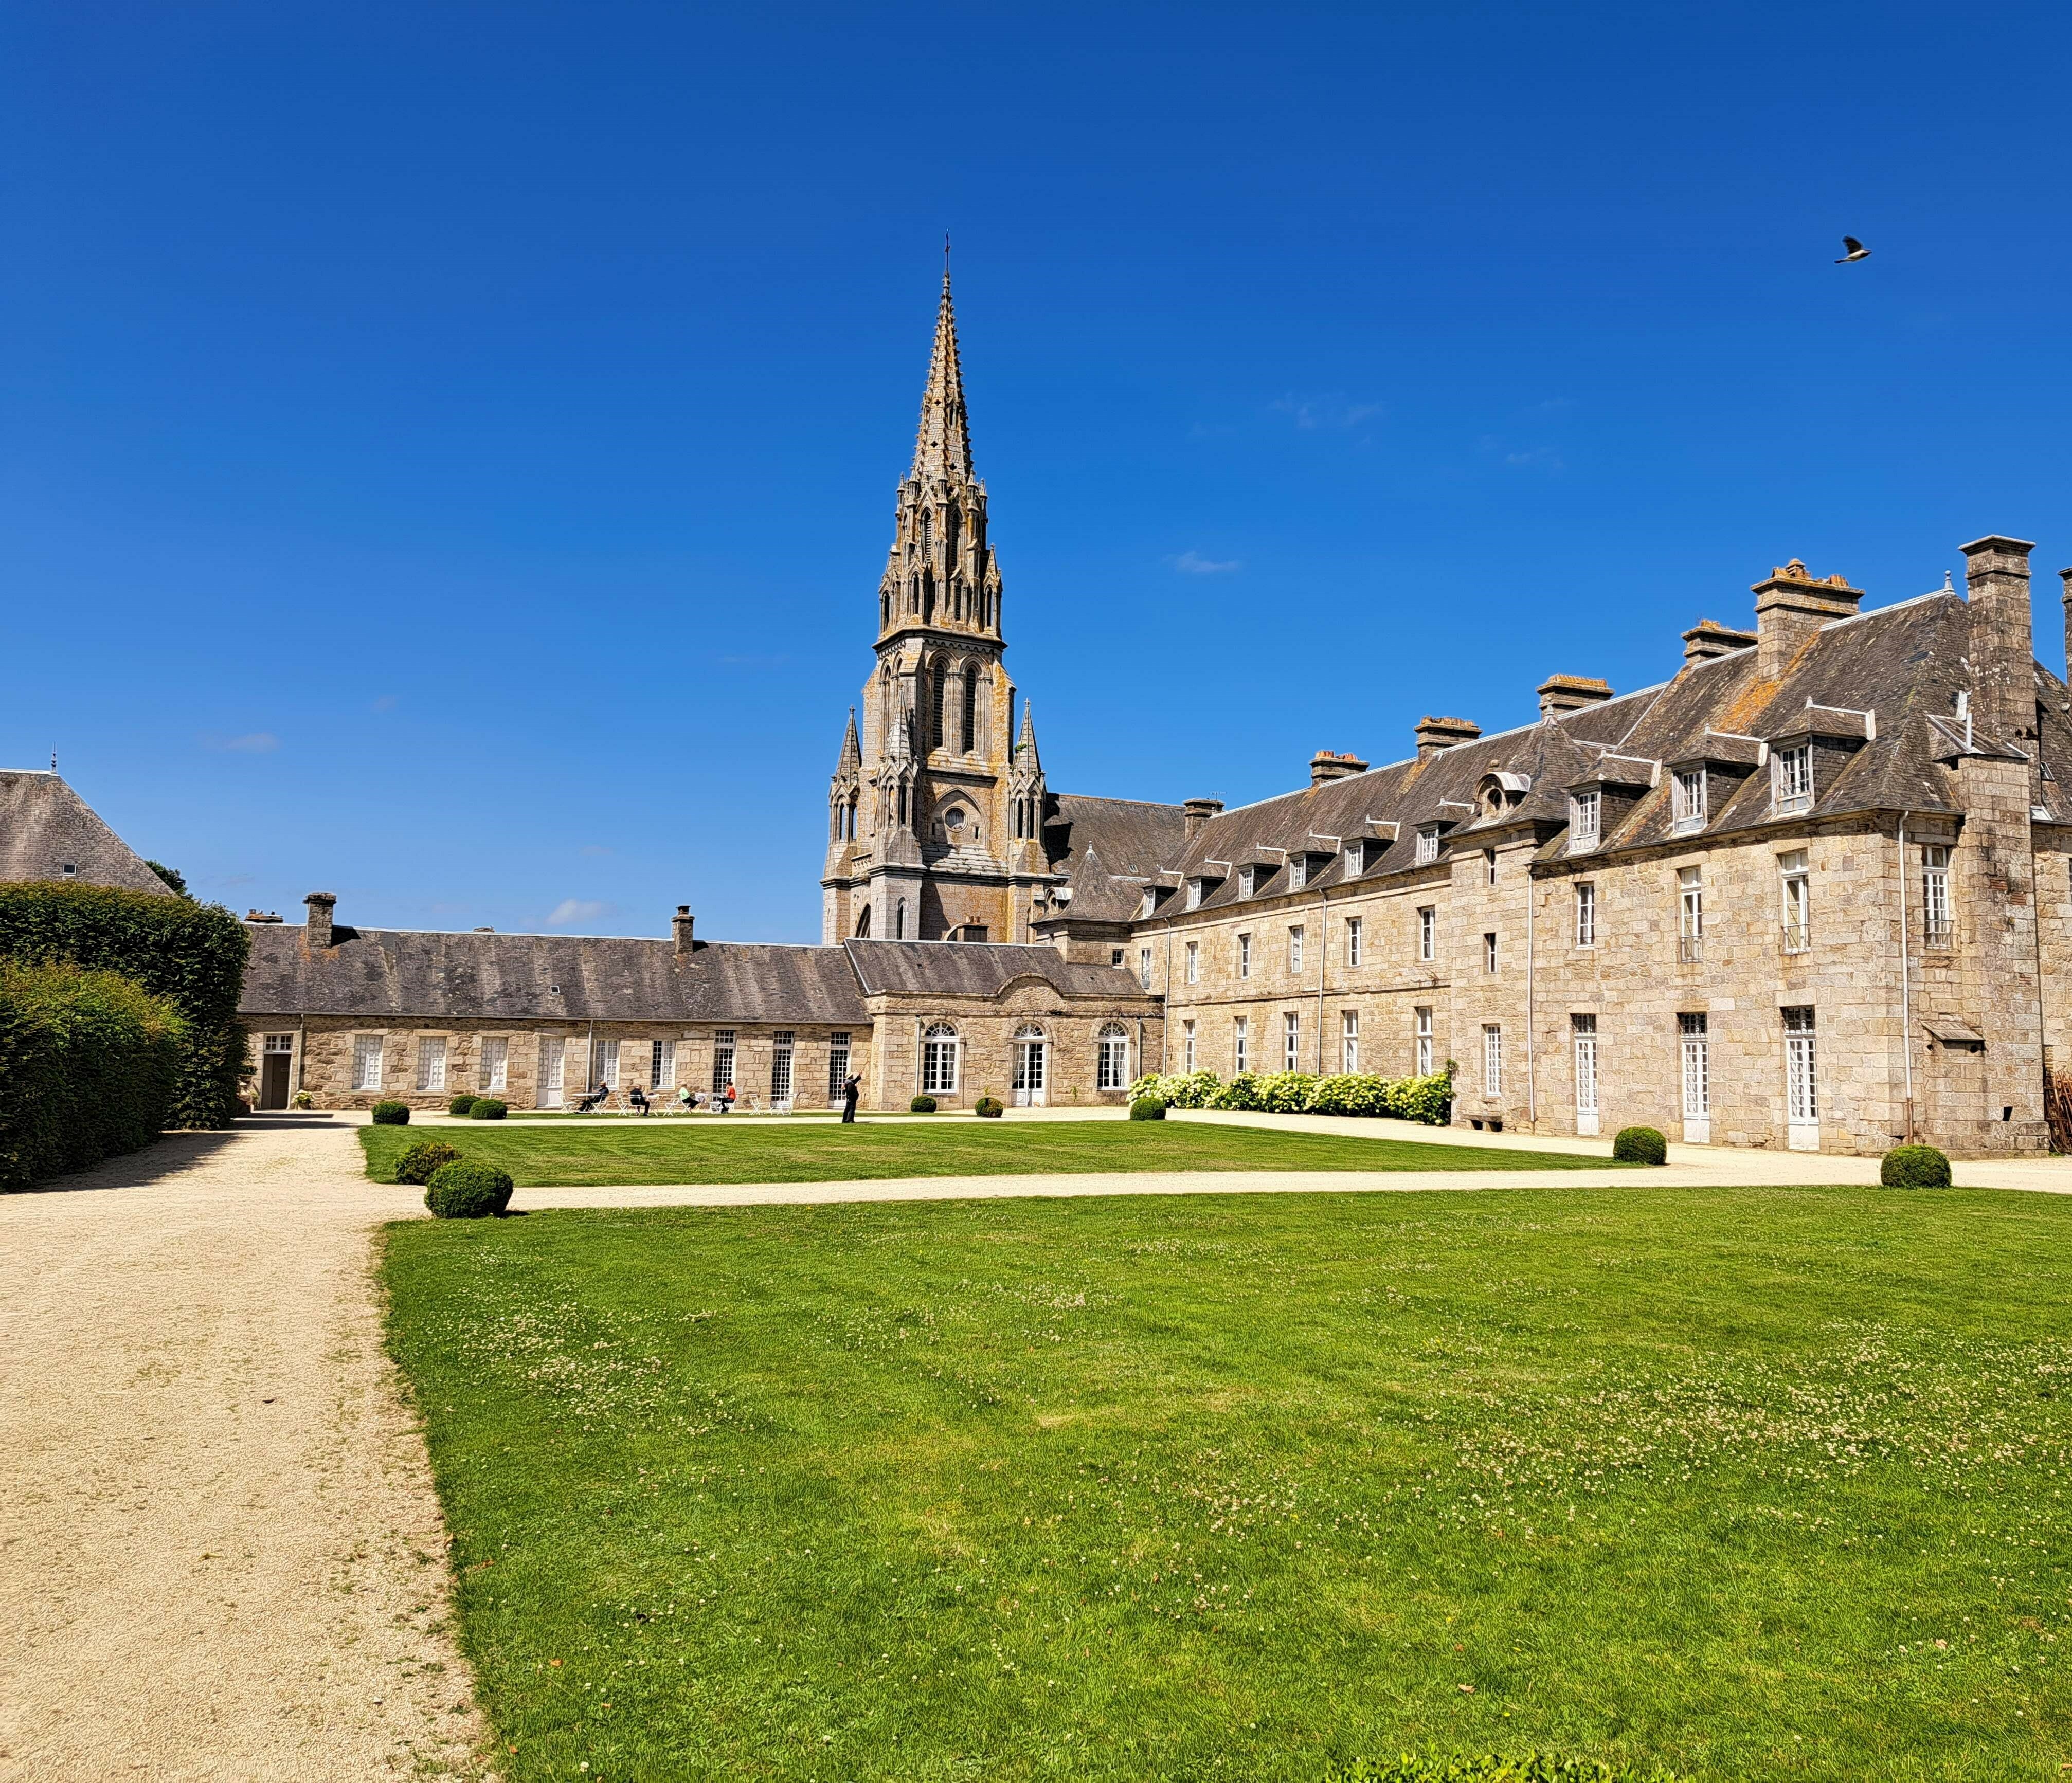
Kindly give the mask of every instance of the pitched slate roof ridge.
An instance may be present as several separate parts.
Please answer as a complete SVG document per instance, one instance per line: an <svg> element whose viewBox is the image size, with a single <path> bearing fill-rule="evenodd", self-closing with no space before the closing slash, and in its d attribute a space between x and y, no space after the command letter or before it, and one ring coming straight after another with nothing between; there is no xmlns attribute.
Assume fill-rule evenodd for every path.
<svg viewBox="0 0 2072 1783"><path fill-rule="evenodd" d="M996 996L1017 977L1037 976L1063 996L1141 998L1145 993L1136 980L1121 968L1067 961L1056 948L1047 944L855 939L843 943L865 996L888 995Z"/></svg>
<svg viewBox="0 0 2072 1783"><path fill-rule="evenodd" d="M171 889L55 770L0 770L0 881L43 881L98 885L171 896ZM60 869L68 862L77 870L68 877Z"/></svg>

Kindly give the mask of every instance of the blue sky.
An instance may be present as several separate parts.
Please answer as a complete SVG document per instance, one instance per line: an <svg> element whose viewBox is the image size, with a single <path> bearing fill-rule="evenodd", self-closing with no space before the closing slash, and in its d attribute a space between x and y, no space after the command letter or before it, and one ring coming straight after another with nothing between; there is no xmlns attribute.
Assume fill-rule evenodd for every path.
<svg viewBox="0 0 2072 1783"><path fill-rule="evenodd" d="M1424 711L1519 724L1548 672L1601 674L1622 690L1667 677L1696 618L1746 619L1749 585L1793 555L1892 602L1938 586L1963 540L1996 530L2037 540L2038 655L2063 662L2057 567L2072 560L2070 23L2063 8L1527 6L690 8L675 6L0 5L0 766L60 765L127 839L224 902L283 910L321 885L362 924L660 933L679 901L717 938L816 939L826 781L868 655L894 485L910 456L944 230L952 231L973 434L1005 578L1009 669L1033 704L1054 789L1241 802L1299 785L1319 746L1396 759ZM1844 230L1874 257L1835 267Z"/></svg>

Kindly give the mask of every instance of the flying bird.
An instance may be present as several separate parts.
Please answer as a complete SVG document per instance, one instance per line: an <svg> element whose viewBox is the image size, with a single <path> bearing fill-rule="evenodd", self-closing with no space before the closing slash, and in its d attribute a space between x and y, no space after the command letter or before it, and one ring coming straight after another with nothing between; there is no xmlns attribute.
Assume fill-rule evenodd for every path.
<svg viewBox="0 0 2072 1783"><path fill-rule="evenodd" d="M1836 261L1835 264L1848 264L1869 257L1872 251L1865 247L1855 237L1844 235L1843 243L1847 251L1844 256Z"/></svg>

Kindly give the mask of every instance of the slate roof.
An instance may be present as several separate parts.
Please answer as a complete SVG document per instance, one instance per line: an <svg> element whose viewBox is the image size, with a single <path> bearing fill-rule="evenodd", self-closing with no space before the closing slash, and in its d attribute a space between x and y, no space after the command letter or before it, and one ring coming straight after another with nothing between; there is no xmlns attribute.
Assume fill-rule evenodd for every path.
<svg viewBox="0 0 2072 1783"><path fill-rule="evenodd" d="M171 895L167 885L54 770L0 770L0 881L67 881ZM63 871L67 864L76 869L69 875Z"/></svg>
<svg viewBox="0 0 2072 1783"><path fill-rule="evenodd" d="M667 939L334 928L335 947L311 952L302 925L255 924L240 1012L257 1017L312 1013L358 1017L488 1019L828 1024L868 1023L856 976L840 947L700 943L686 958Z"/></svg>
<svg viewBox="0 0 2072 1783"><path fill-rule="evenodd" d="M1042 840L1053 872L1071 874L1087 851L1096 850L1108 873L1139 879L1149 878L1183 844L1186 816L1182 807L1153 802L1061 794L1048 801Z"/></svg>
<svg viewBox="0 0 2072 1783"><path fill-rule="evenodd" d="M1014 978L1033 974L1067 996L1142 997L1143 988L1126 971L1107 965L1069 963L1050 945L853 939L843 943L865 993L995 996Z"/></svg>
<svg viewBox="0 0 2072 1783"><path fill-rule="evenodd" d="M1419 827L1441 822L1448 845L1458 848L1476 832L1528 820L1565 829L1568 787L1589 777L1608 754L1661 766L1654 783L1603 842L1607 849L1670 840L1671 763L1705 754L1707 732L1772 739L1804 732L1809 706L1828 709L1819 729L1861 737L1865 726L1846 714L1875 710L1877 737L1856 743L1844 764L1816 783L1812 818L1871 811L1959 812L1962 791L1952 765L1964 746L1961 721L1952 719L1955 693L1975 684L1968 660L1971 610L1962 597L1943 592L1828 623L1813 635L1778 682L1760 680L1753 647L1688 663L1671 681L1437 752L1424 762L1408 759L1224 812L1160 861L1166 885L1198 873L1222 881L1202 898L1205 910L1241 903L1235 866L1259 862L1255 898L1289 889L1285 852L1316 847L1309 837L1376 838L1363 879L1411 867ZM2072 822L2072 721L2066 686L2036 664L2037 699L2042 709L2040 746L1975 733L1974 750L1994 755L2036 749L2048 774L2033 773L2032 796L2059 822ZM1708 814L1705 836L1771 820L1769 776L1758 770ZM1484 816L1476 801L1477 788L1488 774L1520 774L1530 785L1499 819ZM1349 876L1343 849L1308 878L1309 889L1343 885ZM1712 750L1729 758L1746 748ZM1560 852L1558 836L1542 852ZM1169 895L1161 912L1181 906Z"/></svg>

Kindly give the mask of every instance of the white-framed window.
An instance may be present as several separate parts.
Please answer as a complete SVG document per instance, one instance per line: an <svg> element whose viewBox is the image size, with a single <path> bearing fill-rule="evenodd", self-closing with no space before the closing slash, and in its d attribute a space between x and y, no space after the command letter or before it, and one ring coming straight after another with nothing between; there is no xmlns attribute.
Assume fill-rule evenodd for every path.
<svg viewBox="0 0 2072 1783"><path fill-rule="evenodd" d="M608 1090L616 1091L620 1088L620 1041L615 1037L596 1041L594 1067L597 1080Z"/></svg>
<svg viewBox="0 0 2072 1783"><path fill-rule="evenodd" d="M1199 944L1198 941L1190 940L1186 943L1184 954L1185 965L1184 976L1186 984L1193 984L1199 983Z"/></svg>
<svg viewBox="0 0 2072 1783"><path fill-rule="evenodd" d="M1810 1006L1785 1008L1782 1012L1786 1054L1786 1111L1789 1124L1803 1127L1817 1126L1819 1113L1817 1093L1815 1010Z"/></svg>
<svg viewBox="0 0 2072 1783"><path fill-rule="evenodd" d="M772 1057L770 1095L773 1107L787 1107L792 1099L796 1039L795 1031L775 1031L772 1036Z"/></svg>
<svg viewBox="0 0 2072 1783"><path fill-rule="evenodd" d="M1486 972L1494 973L1498 970L1498 944L1497 934L1492 931L1483 935L1483 953Z"/></svg>
<svg viewBox="0 0 2072 1783"><path fill-rule="evenodd" d="M1575 943L1578 947L1593 947L1597 940L1597 888L1593 881L1580 881L1574 886L1574 926Z"/></svg>
<svg viewBox="0 0 2072 1783"><path fill-rule="evenodd" d="M1125 1029L1120 1023L1108 1023L1097 1034L1096 1088L1101 1091L1118 1091L1126 1087L1130 1080L1128 1068L1128 1041Z"/></svg>
<svg viewBox="0 0 2072 1783"><path fill-rule="evenodd" d="M268 1055L292 1054L294 1049L294 1035L290 1033L270 1033L264 1036L263 1053Z"/></svg>
<svg viewBox="0 0 2072 1783"><path fill-rule="evenodd" d="M828 1045L828 1096L831 1103L841 1101L844 1097L846 1079L850 1074L851 1033L846 1031L830 1033Z"/></svg>
<svg viewBox="0 0 2072 1783"><path fill-rule="evenodd" d="M1419 908L1416 913L1418 926L1418 959L1423 962L1431 962L1436 959L1436 909L1431 906Z"/></svg>
<svg viewBox="0 0 2072 1783"><path fill-rule="evenodd" d="M1346 842L1344 848L1345 875L1350 878L1363 873L1368 864L1370 843L1365 839L1355 839Z"/></svg>
<svg viewBox="0 0 2072 1783"><path fill-rule="evenodd" d="M1414 852L1414 865L1429 865L1438 859L1440 832L1437 825L1425 825L1416 831Z"/></svg>
<svg viewBox="0 0 2072 1783"><path fill-rule="evenodd" d="M1363 933L1363 919L1356 916L1346 919L1346 959L1348 968L1357 968L1362 964L1362 948Z"/></svg>
<svg viewBox="0 0 2072 1783"><path fill-rule="evenodd" d="M1772 755L1774 767L1774 808L1776 814L1783 815L1808 810L1812 802L1811 745L1803 744L1777 750Z"/></svg>
<svg viewBox="0 0 2072 1783"><path fill-rule="evenodd" d="M1484 1095L1490 1098L1500 1097L1503 1089L1503 1033L1500 1025L1490 1024L1482 1027Z"/></svg>
<svg viewBox="0 0 2072 1783"><path fill-rule="evenodd" d="M1245 1072L1248 1068L1248 1025L1247 1017L1241 1016L1233 1018L1233 1048L1234 1074Z"/></svg>
<svg viewBox="0 0 2072 1783"><path fill-rule="evenodd" d="M1199 909L1203 894L1203 882L1198 879L1191 879L1187 881L1185 904L1185 909L1190 911Z"/></svg>
<svg viewBox="0 0 2072 1783"><path fill-rule="evenodd" d="M543 1108L558 1108L563 1105L565 1066L565 1041L563 1036L551 1034L540 1036L536 1096L536 1106Z"/></svg>
<svg viewBox="0 0 2072 1783"><path fill-rule="evenodd" d="M1298 974L1302 971L1304 936L1304 928L1301 926L1290 926L1288 933L1288 969L1291 974Z"/></svg>
<svg viewBox="0 0 2072 1783"><path fill-rule="evenodd" d="M1182 1068L1184 1072L1190 1074L1198 1070L1197 1025L1193 1019L1183 1021L1182 1041Z"/></svg>
<svg viewBox="0 0 2072 1783"><path fill-rule="evenodd" d="M1143 894L1140 909L1140 916L1144 918L1149 918L1154 914L1157 899L1156 889L1147 888Z"/></svg>
<svg viewBox="0 0 2072 1783"><path fill-rule="evenodd" d="M1289 861L1289 886L1290 890L1300 890L1305 887L1308 867L1306 857L1300 853L1291 855Z"/></svg>
<svg viewBox="0 0 2072 1783"><path fill-rule="evenodd" d="M447 1041L444 1037L421 1036L417 1038L415 1087L421 1093L443 1091L446 1087Z"/></svg>
<svg viewBox="0 0 2072 1783"><path fill-rule="evenodd" d="M499 1036L482 1040L478 1064L478 1082L479 1087L487 1091L502 1092L508 1089L508 1040Z"/></svg>
<svg viewBox="0 0 2072 1783"><path fill-rule="evenodd" d="M1593 1013L1575 1013L1571 1017L1575 1067L1575 1107L1579 1115L1596 1115L1598 1111L1599 1066L1597 1017Z"/></svg>
<svg viewBox="0 0 2072 1783"><path fill-rule="evenodd" d="M674 1087L676 1078L675 1043L673 1040L654 1040L651 1043L649 1087L660 1091Z"/></svg>
<svg viewBox="0 0 2072 1783"><path fill-rule="evenodd" d="M926 1029L923 1045L922 1091L930 1095L956 1093L958 1083L960 1046L956 1029L948 1023L937 1023Z"/></svg>
<svg viewBox="0 0 2072 1783"><path fill-rule="evenodd" d="M1144 946L1139 949L1139 979L1143 988L1149 992L1152 985L1153 973L1153 951L1149 946Z"/></svg>
<svg viewBox="0 0 2072 1783"><path fill-rule="evenodd" d="M1415 1073L1420 1077L1431 1075L1434 1069L1434 1046L1433 1010L1429 1007L1420 1006L1414 1009L1414 1036Z"/></svg>
<svg viewBox="0 0 2072 1783"><path fill-rule="evenodd" d="M1706 1013L1684 1013L1678 1015L1684 1117L1688 1120L1703 1120L1709 1115L1709 1052L1708 1019Z"/></svg>
<svg viewBox="0 0 2072 1783"><path fill-rule="evenodd" d="M1810 878L1807 850L1794 850L1778 856L1781 931L1783 951L1788 953L1803 952L1810 948Z"/></svg>
<svg viewBox="0 0 2072 1783"><path fill-rule="evenodd" d="M384 1035L364 1033L354 1035L351 1086L354 1091L378 1092L383 1087L383 1057Z"/></svg>
<svg viewBox="0 0 2072 1783"><path fill-rule="evenodd" d="M1922 849L1922 916L1924 939L1929 946L1947 946L1951 938L1951 903L1949 889L1950 848L1944 845L1926 845Z"/></svg>
<svg viewBox="0 0 2072 1783"><path fill-rule="evenodd" d="M1570 833L1568 844L1570 852L1585 852L1595 849L1601 843L1601 794L1595 790L1572 794L1570 801Z"/></svg>
<svg viewBox="0 0 2072 1783"><path fill-rule="evenodd" d="M1237 938L1237 976L1241 979L1248 979L1250 975L1252 947L1252 936L1248 934L1240 934Z"/></svg>
<svg viewBox="0 0 2072 1783"><path fill-rule="evenodd" d="M1703 959L1704 909L1702 868L1694 865L1679 869L1679 959L1683 963L1696 963Z"/></svg>
<svg viewBox="0 0 2072 1783"><path fill-rule="evenodd" d="M1242 898L1249 898L1254 895L1257 882L1257 870L1250 865L1240 868L1239 877L1240 894Z"/></svg>
<svg viewBox="0 0 2072 1783"><path fill-rule="evenodd" d="M730 1029L715 1030L710 1088L714 1095L722 1094L734 1080L737 1031Z"/></svg>
<svg viewBox="0 0 2072 1783"><path fill-rule="evenodd" d="M895 907L894 926L894 938L902 939L906 939L906 912L907 906L906 900L903 898L898 900Z"/></svg>
<svg viewBox="0 0 2072 1783"><path fill-rule="evenodd" d="M1359 1018L1357 1010L1347 1009L1342 1012L1342 1070L1347 1074L1357 1073L1359 1069Z"/></svg>
<svg viewBox="0 0 2072 1783"><path fill-rule="evenodd" d="M1300 1038L1301 1021L1299 1013L1291 1011L1284 1013L1284 1070L1290 1073L1300 1070Z"/></svg>
<svg viewBox="0 0 2072 1783"><path fill-rule="evenodd" d="M1111 966L1120 969L1124 964L1126 950L1120 946L1111 948Z"/></svg>
<svg viewBox="0 0 2072 1783"><path fill-rule="evenodd" d="M1704 769L1675 770L1673 778L1672 833L1683 834L1702 831L1707 820L1707 779Z"/></svg>
<svg viewBox="0 0 2072 1783"><path fill-rule="evenodd" d="M1498 883L1498 857L1494 849L1486 849L1483 852L1486 885L1494 886Z"/></svg>

